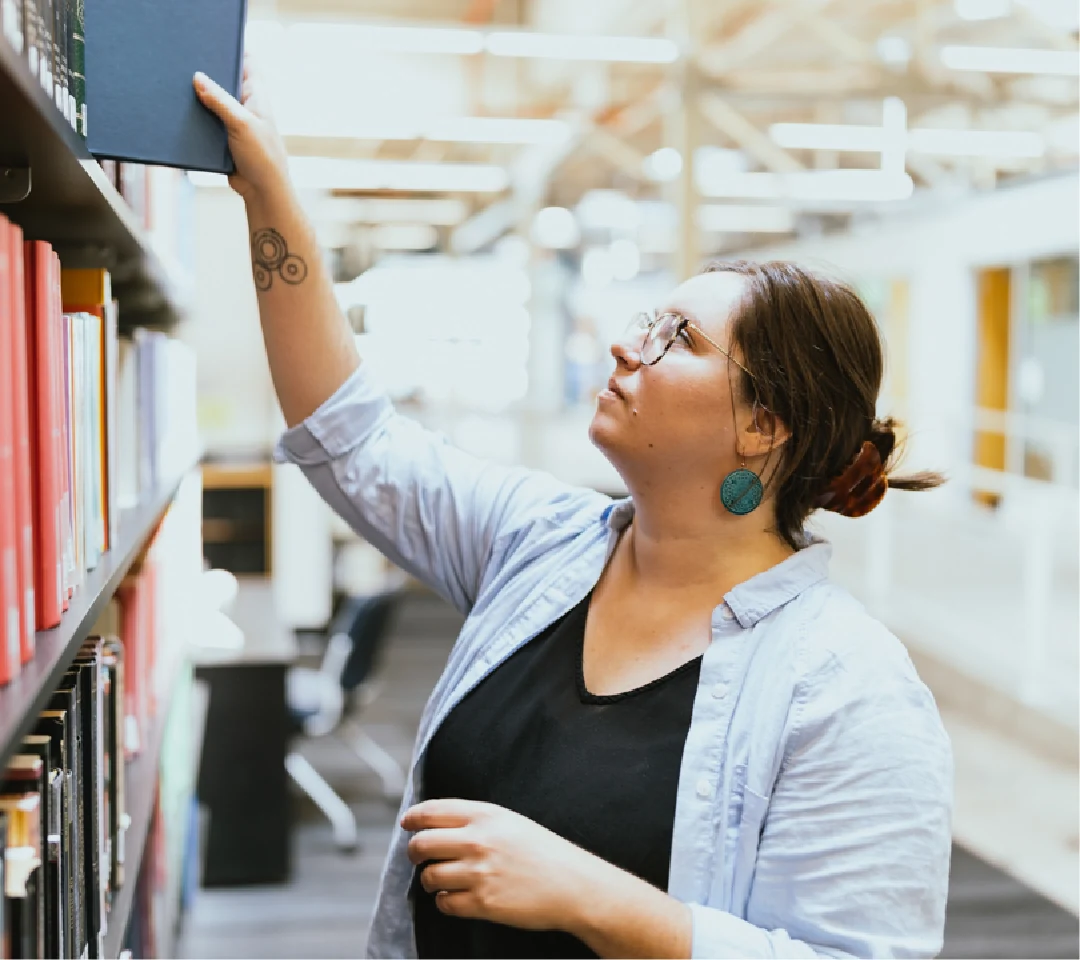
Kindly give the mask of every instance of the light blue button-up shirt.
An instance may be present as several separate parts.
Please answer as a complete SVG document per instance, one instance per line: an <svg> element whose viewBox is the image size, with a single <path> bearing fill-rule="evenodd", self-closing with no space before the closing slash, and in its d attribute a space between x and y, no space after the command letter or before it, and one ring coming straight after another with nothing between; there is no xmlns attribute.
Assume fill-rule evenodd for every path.
<svg viewBox="0 0 1080 960"><path fill-rule="evenodd" d="M712 641L704 655L678 782L668 893L691 906L693 957L930 957L941 948L949 870L952 767L950 746L931 695L918 677L901 643L826 575L831 547L813 539L789 559L731 590L712 617ZM435 589L468 616L421 718L403 810L419 798L421 760L432 735L453 707L495 667L582 600L593 588L634 510L630 500L614 502L595 491L568 486L542 473L486 463L453 447L396 411L362 366L316 413L281 437L277 457L298 464L331 507L390 559ZM409 835L396 827L385 865L368 944L370 957L416 956L408 894L413 869L405 853Z"/></svg>

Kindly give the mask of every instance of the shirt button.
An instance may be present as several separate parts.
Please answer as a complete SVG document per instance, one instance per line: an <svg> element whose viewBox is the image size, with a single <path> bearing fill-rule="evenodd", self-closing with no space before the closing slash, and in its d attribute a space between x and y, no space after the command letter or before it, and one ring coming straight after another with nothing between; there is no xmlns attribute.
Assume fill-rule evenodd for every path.
<svg viewBox="0 0 1080 960"><path fill-rule="evenodd" d="M724 620L730 621L734 619L735 615L731 608L725 603L721 608L721 615Z"/></svg>
<svg viewBox="0 0 1080 960"><path fill-rule="evenodd" d="M701 778L696 785L696 789L697 795L700 799L705 800L710 798L712 793L712 786L709 780L705 778Z"/></svg>
<svg viewBox="0 0 1080 960"><path fill-rule="evenodd" d="M717 699L723 699L727 694L729 690L728 684L723 682L717 682L712 688L711 692L713 697Z"/></svg>

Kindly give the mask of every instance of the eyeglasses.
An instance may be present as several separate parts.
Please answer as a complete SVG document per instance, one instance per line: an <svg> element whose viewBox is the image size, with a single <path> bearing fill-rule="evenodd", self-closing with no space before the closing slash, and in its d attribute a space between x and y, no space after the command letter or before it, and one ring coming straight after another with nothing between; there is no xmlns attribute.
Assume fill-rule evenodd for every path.
<svg viewBox="0 0 1080 960"><path fill-rule="evenodd" d="M710 337L698 326L682 315L672 312L667 312L657 315L647 312L640 312L633 317L626 330L627 334L640 332L644 335L640 352L641 362L646 365L654 365L662 359L678 336L688 329L692 331L718 350L741 370L753 379L753 374L726 349Z"/></svg>

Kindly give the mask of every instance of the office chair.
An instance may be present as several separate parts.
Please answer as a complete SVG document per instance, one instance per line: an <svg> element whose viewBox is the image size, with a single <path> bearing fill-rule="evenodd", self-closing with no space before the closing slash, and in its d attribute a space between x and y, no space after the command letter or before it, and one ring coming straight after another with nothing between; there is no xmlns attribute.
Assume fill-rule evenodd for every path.
<svg viewBox="0 0 1080 960"><path fill-rule="evenodd" d="M326 650L319 668L293 667L287 675L287 703L298 730L310 737L336 736L380 777L384 797L396 804L404 792L405 772L395 759L363 730L355 716L376 698L383 685L378 672L389 621L401 597L400 586L371 595L346 598L331 622ZM313 766L296 751L291 751L285 760L288 773L331 822L336 845L345 852L357 847L357 828L353 813Z"/></svg>

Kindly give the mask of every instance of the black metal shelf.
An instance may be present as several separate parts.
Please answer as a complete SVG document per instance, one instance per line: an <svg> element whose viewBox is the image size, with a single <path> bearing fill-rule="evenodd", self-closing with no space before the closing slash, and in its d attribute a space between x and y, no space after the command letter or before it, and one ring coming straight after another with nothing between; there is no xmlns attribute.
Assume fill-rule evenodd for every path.
<svg viewBox="0 0 1080 960"><path fill-rule="evenodd" d="M67 670L109 600L152 533L176 493L182 478L178 478L160 487L139 506L121 514L117 546L104 554L74 597L59 626L37 633L35 656L7 686L0 688L0 770L4 767L45 707L62 674Z"/></svg>
<svg viewBox="0 0 1080 960"><path fill-rule="evenodd" d="M121 304L122 323L169 326L183 314L183 290L153 248L131 210L31 72L26 62L0 35L0 168L30 169L30 193L24 200L0 203L0 212L23 228L27 238L50 241L67 266L107 267L112 273L114 292Z"/></svg>

